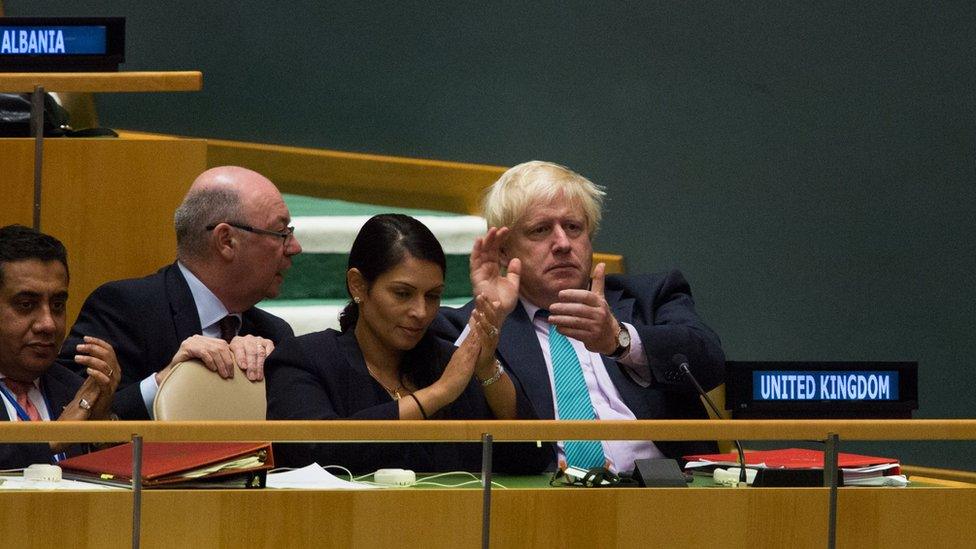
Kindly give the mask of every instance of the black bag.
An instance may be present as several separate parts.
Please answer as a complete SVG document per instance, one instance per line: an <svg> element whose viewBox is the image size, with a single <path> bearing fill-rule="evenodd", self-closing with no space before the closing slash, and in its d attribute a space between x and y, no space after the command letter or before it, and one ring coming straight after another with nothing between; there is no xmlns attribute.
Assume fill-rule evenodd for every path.
<svg viewBox="0 0 976 549"><path fill-rule="evenodd" d="M30 130L31 98L30 94L18 94L0 93L0 137L32 137ZM45 92L44 97L44 124L43 133L45 137L74 137L107 136L117 137L117 133L107 128L93 128L74 131L69 124L69 113L50 94Z"/></svg>

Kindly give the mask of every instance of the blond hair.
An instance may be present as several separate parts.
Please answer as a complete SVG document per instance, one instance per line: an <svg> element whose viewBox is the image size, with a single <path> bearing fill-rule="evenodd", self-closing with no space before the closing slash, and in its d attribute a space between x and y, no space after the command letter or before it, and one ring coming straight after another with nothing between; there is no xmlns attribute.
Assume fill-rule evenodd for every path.
<svg viewBox="0 0 976 549"><path fill-rule="evenodd" d="M603 200L606 193L601 186L596 185L586 178L563 166L554 163L541 161L529 161L510 168L487 190L483 200L483 214L489 226L500 227L504 226L513 227L522 219L532 205L540 201L549 202L560 196L580 206L586 219L588 233L591 238L597 231L602 217Z"/></svg>

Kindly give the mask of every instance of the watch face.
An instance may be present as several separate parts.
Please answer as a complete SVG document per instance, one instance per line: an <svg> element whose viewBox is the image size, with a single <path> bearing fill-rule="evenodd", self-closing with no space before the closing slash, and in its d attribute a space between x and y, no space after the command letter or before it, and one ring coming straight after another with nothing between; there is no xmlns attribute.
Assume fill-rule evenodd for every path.
<svg viewBox="0 0 976 549"><path fill-rule="evenodd" d="M621 325L617 338L618 345L621 347L629 347L631 340L629 332L625 327Z"/></svg>

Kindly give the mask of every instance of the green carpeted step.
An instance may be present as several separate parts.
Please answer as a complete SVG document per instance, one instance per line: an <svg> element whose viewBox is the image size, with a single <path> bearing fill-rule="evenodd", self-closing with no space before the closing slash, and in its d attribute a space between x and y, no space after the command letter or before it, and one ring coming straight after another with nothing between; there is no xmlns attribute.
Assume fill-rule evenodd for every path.
<svg viewBox="0 0 976 549"><path fill-rule="evenodd" d="M348 254L328 253L311 253L305 252L293 258L293 265L282 285L279 300L308 299L343 299L348 296L345 281L345 273L348 262ZM460 297L470 297L471 291L468 256L448 255L444 298Z"/></svg>
<svg viewBox="0 0 976 549"><path fill-rule="evenodd" d="M348 300L294 299L277 299L275 300L267 300L257 305L262 309L288 321L297 335L301 335L330 328L339 329L338 316L342 309L348 304ZM442 299L442 306L460 307L468 302L471 298Z"/></svg>
<svg viewBox="0 0 976 549"><path fill-rule="evenodd" d="M368 217L382 213L401 213L415 217L420 216L442 216L447 217L459 215L454 213L434 210L416 209L367 204L346 201L335 199L327 199L291 194L284 194L283 197L293 218L300 217L329 215L338 216L364 216Z"/></svg>
<svg viewBox="0 0 976 549"><path fill-rule="evenodd" d="M338 327L338 313L345 306L348 296L345 286L345 272L348 261L348 252L363 223L374 215L381 213L402 213L416 218L429 227L441 243L447 257L444 304L459 305L467 302L471 295L468 259L474 240L486 231L483 218L437 211L383 206L286 194L284 198L292 215L296 235L303 248L303 253L293 258L293 264L284 281L279 298L262 302L258 306L283 318L290 323L298 334L306 333L330 327Z"/></svg>

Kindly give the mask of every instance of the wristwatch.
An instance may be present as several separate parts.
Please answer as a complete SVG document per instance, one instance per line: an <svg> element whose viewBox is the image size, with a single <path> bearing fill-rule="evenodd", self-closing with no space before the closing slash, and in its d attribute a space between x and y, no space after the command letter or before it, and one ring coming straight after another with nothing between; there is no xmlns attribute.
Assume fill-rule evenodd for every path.
<svg viewBox="0 0 976 549"><path fill-rule="evenodd" d="M626 355L630 351L631 341L630 333L624 325L618 321L618 325L619 329L616 336L617 347L610 356L612 359L619 359Z"/></svg>

